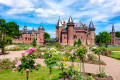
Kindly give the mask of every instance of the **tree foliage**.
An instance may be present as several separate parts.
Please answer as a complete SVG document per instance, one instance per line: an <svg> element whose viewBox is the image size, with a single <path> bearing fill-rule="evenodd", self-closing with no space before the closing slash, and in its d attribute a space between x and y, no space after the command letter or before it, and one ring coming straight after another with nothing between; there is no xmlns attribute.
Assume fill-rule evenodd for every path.
<svg viewBox="0 0 120 80"><path fill-rule="evenodd" d="M79 37L78 41L78 45L79 47L82 43Z"/></svg>
<svg viewBox="0 0 120 80"><path fill-rule="evenodd" d="M50 39L50 35L46 32L44 34L44 38L46 39Z"/></svg>
<svg viewBox="0 0 120 80"><path fill-rule="evenodd" d="M77 41L74 41L74 48L75 46L76 44L77 46Z"/></svg>
<svg viewBox="0 0 120 80"><path fill-rule="evenodd" d="M120 31L116 31L118 32L115 32L115 36L118 37L120 37Z"/></svg>
<svg viewBox="0 0 120 80"><path fill-rule="evenodd" d="M102 32L100 32L98 36L97 34L95 37L95 42L98 43L100 42L100 39L102 43L104 43L109 44L110 42L111 36L108 32L104 31Z"/></svg>
<svg viewBox="0 0 120 80"><path fill-rule="evenodd" d="M100 47L102 47L102 43L100 39L99 46Z"/></svg>
<svg viewBox="0 0 120 80"><path fill-rule="evenodd" d="M37 45L35 37L32 42L32 45L35 47Z"/></svg>

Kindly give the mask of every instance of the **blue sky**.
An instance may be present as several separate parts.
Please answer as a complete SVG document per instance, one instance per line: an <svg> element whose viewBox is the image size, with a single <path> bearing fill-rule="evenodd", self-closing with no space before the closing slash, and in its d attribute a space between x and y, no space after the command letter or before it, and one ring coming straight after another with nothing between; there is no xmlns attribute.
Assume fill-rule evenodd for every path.
<svg viewBox="0 0 120 80"><path fill-rule="evenodd" d="M70 13L73 19L75 23L76 22L82 21L82 23L85 23L88 27L91 19L92 19L96 29L95 33L97 34L102 31L106 31L110 32L113 22L115 25L115 29L116 31L120 31L120 1L118 0L0 0L0 15L7 21L15 21L20 27L21 30L26 22L28 29L32 29L33 26L37 30L41 23L42 23L45 30L47 32L51 35L52 38L55 37L55 26L57 22L59 15L61 16L61 20L65 20L67 22L70 15Z"/></svg>

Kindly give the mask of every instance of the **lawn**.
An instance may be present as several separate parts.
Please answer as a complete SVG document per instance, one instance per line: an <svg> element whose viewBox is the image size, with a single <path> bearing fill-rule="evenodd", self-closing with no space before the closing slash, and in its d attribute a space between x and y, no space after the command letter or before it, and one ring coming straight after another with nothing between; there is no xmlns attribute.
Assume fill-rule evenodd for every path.
<svg viewBox="0 0 120 80"><path fill-rule="evenodd" d="M107 48L111 51L120 51L120 47L109 47Z"/></svg>
<svg viewBox="0 0 120 80"><path fill-rule="evenodd" d="M120 52L112 52L112 53L113 54L108 56L116 59L120 59Z"/></svg>
<svg viewBox="0 0 120 80"><path fill-rule="evenodd" d="M11 69L6 69L8 70L0 71L0 80L26 80L26 73L25 72L23 73L17 72L13 72L13 70ZM29 76L29 80L49 80L49 68L45 67L40 67L39 71L36 71L30 72ZM59 75L60 71L58 69L54 68L52 74L52 80L58 80Z"/></svg>

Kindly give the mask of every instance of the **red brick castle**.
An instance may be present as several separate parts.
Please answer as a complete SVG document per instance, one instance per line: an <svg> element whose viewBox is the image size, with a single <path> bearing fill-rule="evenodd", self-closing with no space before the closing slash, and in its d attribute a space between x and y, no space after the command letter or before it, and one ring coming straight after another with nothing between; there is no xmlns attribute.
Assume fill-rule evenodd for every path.
<svg viewBox="0 0 120 80"><path fill-rule="evenodd" d="M87 44L86 43L86 39L89 46L90 45L95 45L95 33L94 35L95 28L91 19L90 23L88 28L85 23L84 25L81 21L77 23L74 23L71 16L70 16L68 21L67 24L64 20L62 23L59 17L58 22L56 26L56 38L58 39L58 43L60 43L64 45L74 46L72 45L74 45L74 41L78 41L79 37L80 38L83 45Z"/></svg>
<svg viewBox="0 0 120 80"><path fill-rule="evenodd" d="M37 44L43 45L44 43L44 29L41 23L40 28L39 26L38 30L34 30L34 28L31 30L27 30L27 27L25 23L23 30L19 30L19 33L23 33L22 34L21 38L17 39L19 38L15 39L13 39L12 42L15 43L21 43L30 44L33 40L35 37Z"/></svg>

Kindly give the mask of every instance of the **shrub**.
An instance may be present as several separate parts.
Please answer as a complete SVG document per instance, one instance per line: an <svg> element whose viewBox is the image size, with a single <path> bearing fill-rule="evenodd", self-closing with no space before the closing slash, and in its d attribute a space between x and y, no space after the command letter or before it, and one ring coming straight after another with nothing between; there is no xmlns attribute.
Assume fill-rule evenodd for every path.
<svg viewBox="0 0 120 80"><path fill-rule="evenodd" d="M75 46L76 44L77 46L77 41L74 41L74 48Z"/></svg>
<svg viewBox="0 0 120 80"><path fill-rule="evenodd" d="M97 57L92 54L87 54L88 59L87 57L87 59L90 61L94 61Z"/></svg>
<svg viewBox="0 0 120 80"><path fill-rule="evenodd" d="M36 64L34 60L35 58L36 60L36 57L34 53L35 49L34 48L30 48L28 51L27 57L26 55L25 57L25 52L22 53L22 59L21 57L20 61L17 61L19 62L15 65L13 66L16 68L13 68L13 72L16 72L18 69L18 72L21 72L26 71L27 76L26 74L26 80L28 80L28 76L30 71L33 71L33 69L38 70L40 65L41 64Z"/></svg>
<svg viewBox="0 0 120 80"><path fill-rule="evenodd" d="M34 37L32 44L34 47L37 45L36 40Z"/></svg>
<svg viewBox="0 0 120 80"><path fill-rule="evenodd" d="M10 37L5 37L5 40L6 44L12 44L12 38Z"/></svg>
<svg viewBox="0 0 120 80"><path fill-rule="evenodd" d="M78 40L78 43L77 43L79 47L82 43L81 40L80 41L80 37Z"/></svg>

